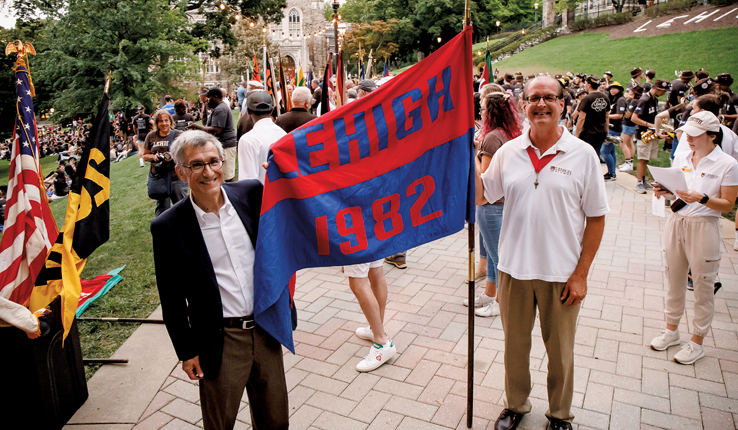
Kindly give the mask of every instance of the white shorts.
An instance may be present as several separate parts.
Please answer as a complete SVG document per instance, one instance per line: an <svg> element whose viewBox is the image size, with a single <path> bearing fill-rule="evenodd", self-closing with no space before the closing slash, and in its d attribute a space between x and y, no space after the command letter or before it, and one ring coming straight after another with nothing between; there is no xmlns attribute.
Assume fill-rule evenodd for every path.
<svg viewBox="0 0 738 430"><path fill-rule="evenodd" d="M365 263L346 266L344 266L344 273L348 276L352 278L367 278L370 268L375 268L382 267L384 259L380 259L369 263Z"/></svg>

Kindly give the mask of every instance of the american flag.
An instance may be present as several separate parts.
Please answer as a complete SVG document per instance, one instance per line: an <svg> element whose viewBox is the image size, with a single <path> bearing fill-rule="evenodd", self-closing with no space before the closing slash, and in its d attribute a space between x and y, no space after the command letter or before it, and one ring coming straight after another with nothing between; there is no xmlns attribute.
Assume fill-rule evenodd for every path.
<svg viewBox="0 0 738 430"><path fill-rule="evenodd" d="M43 178L39 163L39 145L32 98L33 92L29 74L23 60L19 59L15 69L16 75L17 114L12 147L8 188L3 235L0 241L0 301L4 301L0 307L0 315L3 308L9 305L8 301L21 305L26 306L34 286L34 282L46 260L48 252L59 234L47 200L43 185ZM6 322L13 324L12 318Z"/></svg>

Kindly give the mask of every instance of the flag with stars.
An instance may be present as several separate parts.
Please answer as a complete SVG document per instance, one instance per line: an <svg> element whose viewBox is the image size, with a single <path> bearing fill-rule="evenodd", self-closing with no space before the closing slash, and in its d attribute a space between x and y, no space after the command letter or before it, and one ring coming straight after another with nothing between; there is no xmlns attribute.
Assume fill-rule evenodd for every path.
<svg viewBox="0 0 738 430"><path fill-rule="evenodd" d="M39 322L27 308L35 280L44 265L48 252L59 234L47 200L39 160L39 145L32 98L34 91L24 59L19 59L15 67L17 107L17 112L11 156L3 235L0 241L0 326L4 322L30 333L37 332Z"/></svg>

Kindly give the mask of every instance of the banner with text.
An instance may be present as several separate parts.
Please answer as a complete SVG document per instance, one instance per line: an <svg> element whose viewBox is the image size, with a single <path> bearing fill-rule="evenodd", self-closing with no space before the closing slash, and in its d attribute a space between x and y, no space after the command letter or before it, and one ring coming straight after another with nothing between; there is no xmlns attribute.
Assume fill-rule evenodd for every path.
<svg viewBox="0 0 738 430"><path fill-rule="evenodd" d="M473 140L474 131L471 40L472 28L468 27L425 60L363 97L316 119L287 135L271 146L260 220L254 272L255 316L257 323L293 352L288 283L295 272L303 268L347 265L374 261L460 231L466 221L473 222L474 207Z"/></svg>

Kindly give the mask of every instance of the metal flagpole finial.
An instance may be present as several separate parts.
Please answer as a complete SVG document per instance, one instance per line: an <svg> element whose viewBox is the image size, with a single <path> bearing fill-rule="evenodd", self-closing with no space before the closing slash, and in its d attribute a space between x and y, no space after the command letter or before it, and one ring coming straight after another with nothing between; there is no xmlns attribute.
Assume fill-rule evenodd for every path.
<svg viewBox="0 0 738 430"><path fill-rule="evenodd" d="M112 80L112 72L110 71L108 71L106 79L104 88L104 92L107 93L109 92L109 88Z"/></svg>
<svg viewBox="0 0 738 430"><path fill-rule="evenodd" d="M20 40L16 40L7 44L5 51L6 55L10 55L12 53L17 53L17 58L14 70L16 73L20 67L24 67L28 76L30 89L32 97L35 97L35 89L31 79L27 54L36 55L35 49L32 44L27 42L25 43Z"/></svg>

